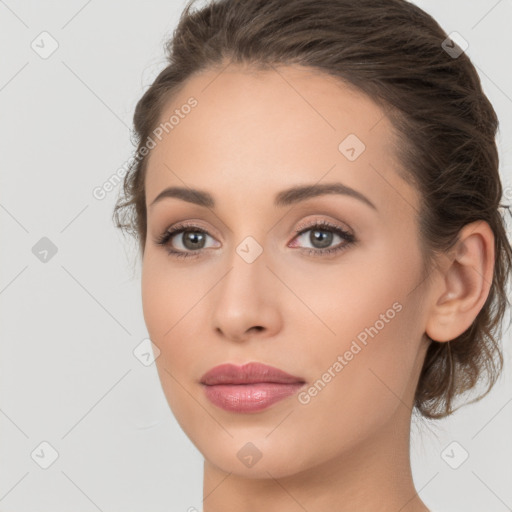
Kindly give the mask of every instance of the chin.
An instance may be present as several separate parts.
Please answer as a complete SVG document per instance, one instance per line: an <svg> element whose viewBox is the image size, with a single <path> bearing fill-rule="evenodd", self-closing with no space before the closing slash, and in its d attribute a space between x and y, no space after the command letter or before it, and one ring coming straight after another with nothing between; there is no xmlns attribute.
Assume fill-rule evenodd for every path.
<svg viewBox="0 0 512 512"><path fill-rule="evenodd" d="M189 435L190 439L208 462L222 471L246 478L258 479L279 478L288 477L304 470L315 464L312 460L307 459L303 449L298 450L295 446L283 444L282 439L277 437L273 439L267 437L268 432L260 434L251 434L250 429L235 434L231 428L232 437L222 432L223 441L210 436L206 437L202 431L199 439L194 439Z"/></svg>

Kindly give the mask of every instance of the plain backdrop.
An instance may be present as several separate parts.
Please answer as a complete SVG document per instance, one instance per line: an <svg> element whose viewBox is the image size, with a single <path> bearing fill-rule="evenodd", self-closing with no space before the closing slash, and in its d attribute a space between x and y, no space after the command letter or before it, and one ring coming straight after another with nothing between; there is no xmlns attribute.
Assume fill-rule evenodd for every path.
<svg viewBox="0 0 512 512"><path fill-rule="evenodd" d="M139 266L133 267L137 249L114 228L111 217L117 189L100 201L93 196L94 188L103 184L133 153L130 137L131 119L138 99L164 65L163 44L176 25L184 1L30 1L0 0L0 34L2 53L0 72L0 222L2 238L0 257L0 512L187 511L191 506L201 511L203 459L172 416L160 386L154 364L146 366L132 353L147 335L141 308ZM437 511L503 512L512 510L512 391L510 330L504 335L505 371L488 398L426 428L414 422L411 447L414 480L422 499ZM484 89L500 117L499 145L502 177L509 204L512 199L512 72L510 68L512 1L425 0L416 3L436 18L447 33L459 32L469 44L467 53L477 67Z"/></svg>

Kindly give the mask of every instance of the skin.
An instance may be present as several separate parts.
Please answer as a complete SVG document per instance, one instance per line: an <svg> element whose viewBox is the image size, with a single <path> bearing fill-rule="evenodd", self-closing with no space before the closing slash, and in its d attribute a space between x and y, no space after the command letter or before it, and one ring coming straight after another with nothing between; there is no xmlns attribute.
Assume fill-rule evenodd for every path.
<svg viewBox="0 0 512 512"><path fill-rule="evenodd" d="M161 111L162 122L193 95L199 104L150 151L145 184L148 228L142 271L143 314L151 339L161 352L156 363L163 391L180 426L204 457L204 512L299 511L419 512L429 510L417 495L411 474L409 444L413 397L428 344L425 334L440 342L451 340L468 328L485 302L493 276L493 233L484 221L466 226L454 251L439 257L438 266L425 280L417 221L419 193L399 176L392 144L400 142L383 110L365 95L324 74L294 65L263 71L232 65L222 71L210 69L192 77ZM306 405L295 394L258 413L231 413L218 408L206 398L199 380L206 371L221 363L263 362L305 379L307 389L325 373L364 329L374 325L397 302L402 308L378 332ZM186 220L209 232L199 256L177 259L154 241L171 226ZM284 207L273 206L274 194L293 185L340 182L364 194L377 209L349 195L327 194ZM321 249L308 232L298 237L296 228L312 226L319 220L326 220L354 234L357 241L332 255L309 256L304 248ZM214 195L214 209L169 197L150 206L158 194L168 186L194 187ZM350 134L355 134L367 147L353 162L347 159L337 147ZM235 250L250 235L264 251L250 264ZM251 468L242 463L236 453L250 441L262 456ZM179 233L169 243L177 250L190 252ZM330 248L347 243L334 233Z"/></svg>

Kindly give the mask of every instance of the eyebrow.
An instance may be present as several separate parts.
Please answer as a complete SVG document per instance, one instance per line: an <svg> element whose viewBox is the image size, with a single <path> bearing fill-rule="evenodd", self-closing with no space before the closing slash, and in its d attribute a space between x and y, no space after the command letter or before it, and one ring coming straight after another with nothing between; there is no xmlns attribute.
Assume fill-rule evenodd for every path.
<svg viewBox="0 0 512 512"><path fill-rule="evenodd" d="M349 196L357 199L364 203L373 209L377 210L376 206L364 195L351 187L338 183L330 183L326 184L317 184L302 186L295 186L277 193L274 199L274 206L281 207L289 206L314 197L330 194L336 194ZM160 192L150 205L150 207L165 198L176 198L204 207L211 208L215 208L215 201L212 195L205 191L196 189L180 187L168 187Z"/></svg>

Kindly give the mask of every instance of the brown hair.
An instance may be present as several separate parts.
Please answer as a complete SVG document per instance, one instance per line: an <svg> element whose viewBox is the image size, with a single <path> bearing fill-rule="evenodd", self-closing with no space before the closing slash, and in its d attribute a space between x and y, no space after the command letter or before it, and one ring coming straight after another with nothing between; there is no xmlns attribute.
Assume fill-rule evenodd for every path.
<svg viewBox="0 0 512 512"><path fill-rule="evenodd" d="M477 220L488 222L495 236L495 263L493 279L488 298L470 328L453 340L443 343L431 341L417 385L414 406L424 418L441 418L454 412L454 399L482 382L487 382L487 390L469 403L479 400L489 392L502 370L503 359L498 340L501 335L500 325L508 304L506 288L512 265L512 248L506 234L505 222L499 210L502 193L495 136L498 126L497 114L483 92L477 72L466 54L451 54L445 50L447 35L433 18L416 6L404 0L227 0L212 1L196 11L191 10L195 0L190 0L185 7L172 39L166 44L167 65L138 102L134 114L137 155L124 179L123 194L116 203L114 217L117 227L137 238L143 257L146 237L145 169L148 155L140 152L158 123L163 107L193 74L209 69L222 69L226 63L246 64L260 70L274 65L297 65L317 69L363 91L383 108L402 139L395 149L403 168L402 175L421 192L422 203L418 218L426 268L431 270L435 254L452 249L463 226ZM448 39L448 47L459 48Z"/></svg>

